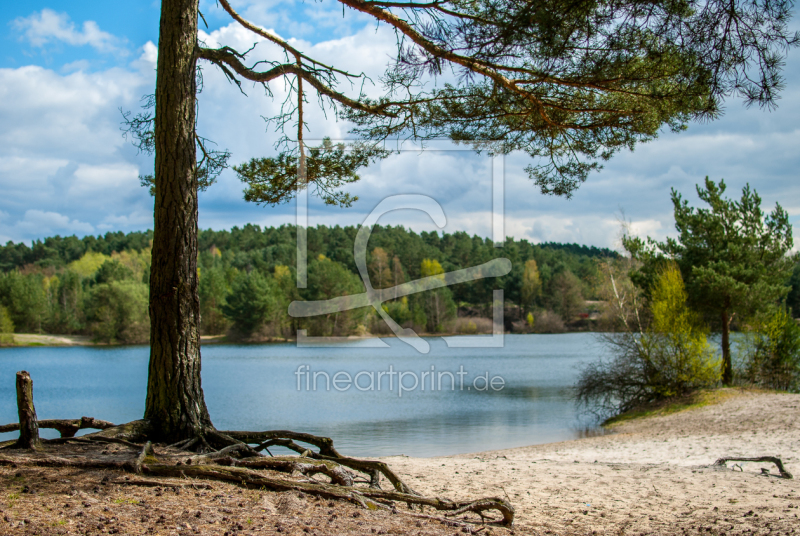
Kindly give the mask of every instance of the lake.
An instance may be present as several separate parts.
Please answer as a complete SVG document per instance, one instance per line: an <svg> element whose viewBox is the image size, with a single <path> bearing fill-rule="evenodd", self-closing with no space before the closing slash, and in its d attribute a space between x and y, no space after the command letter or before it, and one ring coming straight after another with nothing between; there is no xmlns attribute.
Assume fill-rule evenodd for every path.
<svg viewBox="0 0 800 536"><path fill-rule="evenodd" d="M553 335L505 335L504 348L448 348L441 338L429 338L431 353L422 355L397 339L385 339L390 348L370 348L365 340L328 347L298 347L293 343L257 345L207 345L202 348L204 393L212 419L218 429L262 430L289 429L332 437L341 454L365 457L386 455L433 456L472 452L573 439L593 432L595 423L582 419L570 396L582 363L594 361L606 351L591 332ZM137 419L143 415L149 350L146 346L126 347L33 347L0 349L0 424L16 422L15 371L29 370L34 382L34 399L39 419L90 416L118 423ZM57 431L43 430L42 437L58 437ZM0 434L0 439L16 438L15 434Z"/></svg>

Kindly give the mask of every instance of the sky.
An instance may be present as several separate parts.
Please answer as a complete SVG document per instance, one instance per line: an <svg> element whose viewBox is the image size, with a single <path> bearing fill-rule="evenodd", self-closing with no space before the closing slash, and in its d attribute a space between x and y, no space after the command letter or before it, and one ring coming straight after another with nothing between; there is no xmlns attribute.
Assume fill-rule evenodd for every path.
<svg viewBox="0 0 800 536"><path fill-rule="evenodd" d="M138 111L141 97L154 92L160 2L145 0L135 2L32 0L2 3L0 12L0 243L30 241L54 235L83 235L151 229L153 201L137 177L152 172L152 156L138 153L121 131L122 111ZM309 224L358 225L386 195L426 194L441 204L448 219L443 231L492 236L492 169L504 171L504 235L535 242L570 242L601 247L618 248L621 219L629 222L632 232L660 239L675 235L670 190L674 187L695 205L700 204L693 189L707 177L725 179L730 197L738 197L746 182L758 191L768 212L778 202L788 211L796 237L800 237L800 49L791 50L785 68L786 87L775 111L745 107L739 99L728 100L723 118L704 124L694 123L683 133L663 132L658 139L613 157L600 172L593 173L571 199L541 195L523 171L532 162L525 154L506 155L501 164L461 147L438 143L424 151L407 149L362 171L362 180L347 190L360 198L352 208L329 207L311 200ZM369 74L377 80L395 49L394 34L333 1L235 0L231 4L248 19L291 41L294 46L324 61ZM198 132L232 153L232 164L275 154L276 133L262 118L276 114L287 91L282 81L272 84L272 99L259 88L245 85L245 97L214 68L206 66L199 106ZM267 226L295 222L294 203L269 208L244 202L241 183L230 169L200 197L199 227L221 230L252 223ZM258 41L228 18L214 1L201 0L201 10L209 26L202 25L200 38L209 46L224 44L246 49ZM350 139L348 124L333 119L314 106L307 106L310 126L306 139ZM380 223L405 225L417 231L438 229L424 213L405 210L386 215ZM267 59L274 50L261 43L255 52ZM800 28L796 9L792 29Z"/></svg>

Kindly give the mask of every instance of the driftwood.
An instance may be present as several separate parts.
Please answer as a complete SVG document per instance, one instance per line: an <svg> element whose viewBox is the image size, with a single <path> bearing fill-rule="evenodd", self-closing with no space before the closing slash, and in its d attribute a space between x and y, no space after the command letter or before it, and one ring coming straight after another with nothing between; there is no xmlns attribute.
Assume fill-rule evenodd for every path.
<svg viewBox="0 0 800 536"><path fill-rule="evenodd" d="M779 471L781 478L792 479L793 475L786 470L780 458L771 456L763 456L761 457L727 457L718 459L713 465L716 466L726 466L726 463L730 461L749 462L766 462L775 464Z"/></svg>

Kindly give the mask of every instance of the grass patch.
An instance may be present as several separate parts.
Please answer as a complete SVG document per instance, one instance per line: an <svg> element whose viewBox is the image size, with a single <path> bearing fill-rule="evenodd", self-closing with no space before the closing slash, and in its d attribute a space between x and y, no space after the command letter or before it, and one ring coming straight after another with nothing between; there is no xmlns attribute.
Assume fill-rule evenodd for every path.
<svg viewBox="0 0 800 536"><path fill-rule="evenodd" d="M609 418L603 422L601 426L611 428L615 426L632 420L671 414L720 403L728 399L747 393L766 392L770 391L751 388L719 388L700 390L685 396L668 399Z"/></svg>
<svg viewBox="0 0 800 536"><path fill-rule="evenodd" d="M114 500L115 505L116 504L139 504L139 501L135 499L129 498L119 498Z"/></svg>

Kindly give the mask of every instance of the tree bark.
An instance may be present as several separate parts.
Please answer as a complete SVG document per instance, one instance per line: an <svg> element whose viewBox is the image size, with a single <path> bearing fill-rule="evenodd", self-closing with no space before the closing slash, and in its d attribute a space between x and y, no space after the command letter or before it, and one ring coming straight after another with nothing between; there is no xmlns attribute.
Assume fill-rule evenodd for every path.
<svg viewBox="0 0 800 536"><path fill-rule="evenodd" d="M730 318L727 309L723 309L721 314L722 330L722 381L724 385L731 385L733 381L732 361L731 356L729 332L730 328Z"/></svg>
<svg viewBox="0 0 800 536"><path fill-rule="evenodd" d="M161 12L156 91L155 146L155 183L154 232L150 284L151 347L145 417L151 423L156 439L172 442L199 434L211 425L201 386L201 368L198 327L199 309L197 266L197 222L198 212L195 133L196 62L198 0L163 0Z"/></svg>
<svg viewBox="0 0 800 536"><path fill-rule="evenodd" d="M39 447L41 443L39 436L38 422L33 400L32 388L33 388L32 380L28 371L21 371L16 373L16 388L20 435L18 440L15 445L16 448L35 449Z"/></svg>

